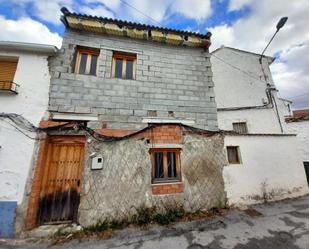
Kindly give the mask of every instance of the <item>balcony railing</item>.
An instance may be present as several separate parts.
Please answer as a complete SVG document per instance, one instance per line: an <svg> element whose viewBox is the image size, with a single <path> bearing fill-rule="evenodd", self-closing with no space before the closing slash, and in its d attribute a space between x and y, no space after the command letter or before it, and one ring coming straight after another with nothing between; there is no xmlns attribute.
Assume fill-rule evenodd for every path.
<svg viewBox="0 0 309 249"><path fill-rule="evenodd" d="M18 91L19 85L15 83L12 81L0 81L0 91L3 92L11 92L17 94L18 94Z"/></svg>

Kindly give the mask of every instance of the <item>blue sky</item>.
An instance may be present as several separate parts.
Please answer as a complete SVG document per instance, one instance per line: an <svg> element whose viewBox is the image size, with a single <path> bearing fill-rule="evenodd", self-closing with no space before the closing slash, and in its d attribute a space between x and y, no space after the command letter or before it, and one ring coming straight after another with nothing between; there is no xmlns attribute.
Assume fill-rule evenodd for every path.
<svg viewBox="0 0 309 249"><path fill-rule="evenodd" d="M142 15L137 10L122 3L119 3L124 7L133 9L133 15L126 16L126 19L134 21L142 21L151 24L164 26L179 29L189 29L198 32L206 32L208 27L214 27L223 23L230 25L239 19L247 15L250 11L249 7L236 11L228 12L229 4L229 0L223 0L221 1L212 1L211 4L212 11L217 13L204 20L197 20L193 18L187 17L181 13L176 13L171 10L171 5L167 5L165 18L161 19L158 18L156 22L146 16L152 16L141 10L142 13L145 13L144 20L135 17L134 14L140 16ZM64 32L64 26L59 23L51 22L36 15L37 9L35 5L36 1L25 0L15 1L0 1L1 3L0 15L4 16L8 19L16 20L23 16L29 17L46 25L51 32L57 32L61 37ZM102 6L112 13L114 18L120 19L124 19L122 15L108 6L107 1L96 1L90 2L78 0L80 1L74 1L73 5L68 4L68 7L80 5L84 4L94 9ZM55 13L56 17L60 18L61 13L59 11ZM67 6L64 1L63 5L60 5L62 1L58 1L58 6ZM126 0L127 3L138 9L138 6L136 7L130 3L130 0ZM72 11L78 11L78 8L68 8Z"/></svg>
<svg viewBox="0 0 309 249"><path fill-rule="evenodd" d="M173 28L189 30L204 33L210 30L213 34L211 50L223 45L260 53L263 49L274 32L277 21L283 16L289 16L288 23L280 32L269 48L267 53L277 58L276 62L271 67L275 83L280 90L281 97L293 99L295 108L304 108L309 107L309 66L309 58L302 56L309 53L309 31L308 27L309 19L309 1L305 0L292 1L288 0L169 0L82 0L75 1L70 0L0 0L0 25L2 30L0 34L0 40L9 40L53 44L60 47L65 26L60 22L60 7L65 6L71 11L88 14L128 20Z"/></svg>

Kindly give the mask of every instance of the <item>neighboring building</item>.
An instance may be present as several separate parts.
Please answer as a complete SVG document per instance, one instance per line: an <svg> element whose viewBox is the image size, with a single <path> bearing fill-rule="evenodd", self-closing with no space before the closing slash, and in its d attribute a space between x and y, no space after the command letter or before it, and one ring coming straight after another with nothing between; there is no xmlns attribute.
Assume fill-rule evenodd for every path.
<svg viewBox="0 0 309 249"><path fill-rule="evenodd" d="M225 206L225 196L222 173L223 166L226 162L226 155L223 149L223 135L218 132L216 104L214 94L209 49L211 33L202 34L151 26L123 21L71 13L64 7L62 20L66 27L61 51L58 56L50 60L51 84L49 103L50 119L40 123L42 127L64 124L63 128L49 133L41 142L33 177L27 185L31 192L27 202L28 206L26 227L30 229L42 224L50 224L77 221L84 227L105 219L129 219L145 208L154 208L159 212L172 208L183 208L188 212L215 207Z"/></svg>
<svg viewBox="0 0 309 249"><path fill-rule="evenodd" d="M297 110L293 111L293 115L290 116L285 119L287 128L289 132L297 134L297 137L299 141L299 147L298 147L301 154L301 158L303 162L305 168L308 184L309 182L309 109L306 109L302 110Z"/></svg>
<svg viewBox="0 0 309 249"><path fill-rule="evenodd" d="M47 110L50 78L48 67L48 57L55 54L57 51L56 47L47 45L1 41L0 44L0 237L12 237L14 234L14 227L15 211L16 207L22 203L25 191L25 184L29 173L33 155L36 136L36 132L32 132L30 123L11 113L20 114L33 124L37 126ZM16 122L25 127L23 128L17 127Z"/></svg>
<svg viewBox="0 0 309 249"><path fill-rule="evenodd" d="M225 191L226 189L229 204L245 204L268 200L274 200L301 195L308 192L308 188L303 167L300 158L295 135L289 134L284 121L284 116L289 114L288 108L283 114L280 104L289 107L290 103L278 99L269 66L275 59L264 55L260 64L259 57L261 55L228 47L222 47L212 52L211 58L217 105L218 109L218 119L219 129L230 131L225 137L225 144L227 151L229 164L224 169Z"/></svg>
<svg viewBox="0 0 309 249"><path fill-rule="evenodd" d="M292 101L286 99L280 98L279 97L278 106L279 111L281 111L281 116L282 114L284 118L292 117L293 114L291 104L292 106Z"/></svg>

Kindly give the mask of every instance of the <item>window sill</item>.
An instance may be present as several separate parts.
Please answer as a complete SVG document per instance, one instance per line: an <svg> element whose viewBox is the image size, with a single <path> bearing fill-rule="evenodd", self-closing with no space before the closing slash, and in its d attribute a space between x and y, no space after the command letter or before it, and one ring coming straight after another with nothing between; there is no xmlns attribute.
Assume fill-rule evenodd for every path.
<svg viewBox="0 0 309 249"><path fill-rule="evenodd" d="M177 180L177 181L162 182L158 183L153 183L151 187L152 187L152 194L155 195L162 195L171 194L182 193L183 191L183 183Z"/></svg>

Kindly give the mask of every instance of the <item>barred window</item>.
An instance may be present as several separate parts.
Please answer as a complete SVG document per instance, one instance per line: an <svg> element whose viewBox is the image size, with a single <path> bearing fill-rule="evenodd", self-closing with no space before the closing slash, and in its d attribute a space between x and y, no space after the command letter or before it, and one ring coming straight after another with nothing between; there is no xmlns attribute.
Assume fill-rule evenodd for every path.
<svg viewBox="0 0 309 249"><path fill-rule="evenodd" d="M246 122L236 122L234 123L233 124L233 130L238 133L241 134L246 134L248 133L247 124Z"/></svg>

